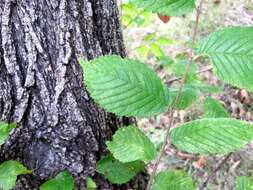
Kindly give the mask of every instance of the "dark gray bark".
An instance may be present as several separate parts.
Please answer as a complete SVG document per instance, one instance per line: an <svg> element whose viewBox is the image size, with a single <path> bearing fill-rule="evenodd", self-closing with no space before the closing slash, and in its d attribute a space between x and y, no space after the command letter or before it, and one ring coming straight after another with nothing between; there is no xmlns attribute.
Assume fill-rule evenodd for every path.
<svg viewBox="0 0 253 190"><path fill-rule="evenodd" d="M77 189L85 189L85 177L92 176L97 182L100 189L125 189L131 185L119 187L112 186L95 172L95 164L106 152L105 141L109 139L118 127L129 122L127 118L121 119L105 112L94 104L85 90L82 78L82 72L77 60L81 57L89 59L106 54L118 54L125 57L124 48L115 0L0 0L0 7L0 92L0 120L18 122L18 128L14 130L7 142L0 150L0 162L10 159L18 160L25 164L28 168L33 170L33 175L21 176L15 189L20 190L29 189L38 189L38 185L45 180L52 177L60 171L67 169L75 176ZM142 180L135 180L135 188L141 189L145 186Z"/></svg>

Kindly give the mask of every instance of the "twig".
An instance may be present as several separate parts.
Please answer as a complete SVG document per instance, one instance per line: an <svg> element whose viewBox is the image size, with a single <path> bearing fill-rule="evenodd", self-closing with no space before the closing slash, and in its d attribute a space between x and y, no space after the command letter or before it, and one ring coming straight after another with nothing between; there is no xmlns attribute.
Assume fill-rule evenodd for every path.
<svg viewBox="0 0 253 190"><path fill-rule="evenodd" d="M186 65L186 69L181 81L181 84L175 100L172 104L171 108L169 112L170 121L169 122L167 130L166 128L166 133L165 138L163 142L163 144L156 161L155 162L152 173L151 174L150 179L147 186L147 190L151 190L152 185L156 174L157 172L158 166L165 152L165 149L168 144L169 137L170 133L170 130L174 122L174 118L173 118L175 110L175 105L178 101L181 95L182 91L183 88L186 81L187 75L194 58L194 46L196 42L196 37L198 29L199 23L202 7L204 0L200 0L200 3L197 9L195 24L194 30L192 38L192 45L190 51L190 58L188 64Z"/></svg>
<svg viewBox="0 0 253 190"><path fill-rule="evenodd" d="M204 190L207 186L209 182L214 176L222 167L227 161L230 157L231 157L232 153L229 153L217 166L211 174L207 176L207 177L203 183L199 188L199 190Z"/></svg>
<svg viewBox="0 0 253 190"><path fill-rule="evenodd" d="M125 29L129 27L133 22L137 20L137 18L145 12L144 8L143 10L140 10L142 11L138 13L137 16L136 16L130 20L124 28Z"/></svg>
<svg viewBox="0 0 253 190"><path fill-rule="evenodd" d="M205 68L196 72L196 74L200 74L211 70L213 69L213 66L209 66ZM182 80L181 79L181 77L176 77L171 79L165 82L168 84L170 84L176 81Z"/></svg>

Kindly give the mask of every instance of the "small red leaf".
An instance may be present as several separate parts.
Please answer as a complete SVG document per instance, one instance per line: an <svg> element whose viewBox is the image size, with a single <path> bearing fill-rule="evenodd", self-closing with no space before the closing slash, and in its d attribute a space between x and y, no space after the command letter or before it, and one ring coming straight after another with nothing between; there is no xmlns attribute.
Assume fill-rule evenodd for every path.
<svg viewBox="0 0 253 190"><path fill-rule="evenodd" d="M158 14L159 19L163 22L166 23L168 23L170 21L171 17L170 16L162 15Z"/></svg>

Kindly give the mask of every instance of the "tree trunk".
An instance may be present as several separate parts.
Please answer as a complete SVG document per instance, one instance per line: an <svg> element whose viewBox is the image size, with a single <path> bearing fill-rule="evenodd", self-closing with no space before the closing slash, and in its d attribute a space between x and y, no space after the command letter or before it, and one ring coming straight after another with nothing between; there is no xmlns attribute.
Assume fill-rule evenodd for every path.
<svg viewBox="0 0 253 190"><path fill-rule="evenodd" d="M89 59L106 54L117 54L125 57L125 51L118 16L117 6L114 0L0 0L0 7L0 93L0 120L18 122L18 128L13 131L6 144L0 148L0 162L11 159L20 161L29 168L33 170L33 174L22 176L18 179L16 190L37 189L43 181L54 176L59 172L66 169L72 173L76 181L76 189L85 189L85 178L90 175L97 183L99 189L127 189L134 185L138 189L144 189L145 184L142 179L136 180L129 185L118 187L110 184L95 172L96 163L106 152L105 141L109 139L118 127L124 124L129 124L129 118L119 118L107 113L95 105L89 96L83 84L81 68L77 60L81 57Z"/></svg>

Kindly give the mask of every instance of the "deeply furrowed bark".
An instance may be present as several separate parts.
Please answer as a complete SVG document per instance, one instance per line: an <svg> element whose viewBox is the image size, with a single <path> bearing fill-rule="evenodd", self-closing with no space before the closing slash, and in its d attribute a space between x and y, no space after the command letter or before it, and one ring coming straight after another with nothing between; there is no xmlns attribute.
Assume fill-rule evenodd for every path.
<svg viewBox="0 0 253 190"><path fill-rule="evenodd" d="M37 189L43 181L54 176L61 171L67 169L74 175L76 182L76 189L85 189L85 177L92 176L96 181L99 189L126 189L134 186L138 189L144 189L145 184L143 180L136 180L132 183L125 186L117 187L112 185L94 172L96 163L106 152L105 141L109 139L118 127L129 122L128 118L119 118L107 113L95 105L84 88L81 69L77 61L81 57L89 59L106 54L117 54L125 57L125 51L118 16L116 3L112 0L0 0L0 7L0 104L0 120L18 122L18 128L14 130L6 144L0 148L0 162L11 159L19 160L29 168L33 170L33 174L19 177L15 190Z"/></svg>

